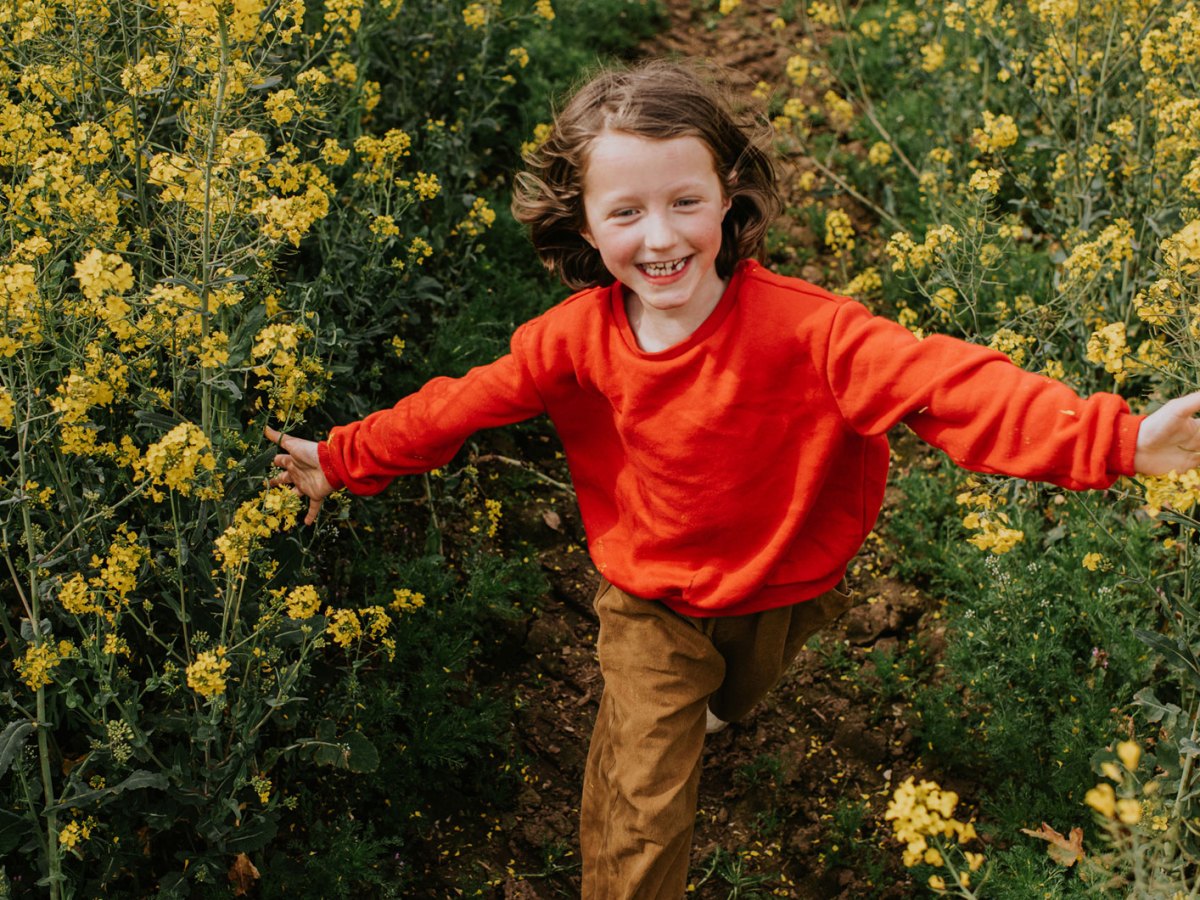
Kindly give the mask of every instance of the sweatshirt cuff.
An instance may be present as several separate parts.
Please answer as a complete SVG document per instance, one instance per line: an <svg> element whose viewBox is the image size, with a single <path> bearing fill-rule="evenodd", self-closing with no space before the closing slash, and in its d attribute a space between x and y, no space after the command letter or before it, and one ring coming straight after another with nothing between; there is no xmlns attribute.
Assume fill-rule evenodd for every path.
<svg viewBox="0 0 1200 900"><path fill-rule="evenodd" d="M1141 424L1147 416L1125 413L1119 417L1114 444L1110 458L1110 471L1117 475L1132 476L1136 474L1134 465L1138 436Z"/></svg>
<svg viewBox="0 0 1200 900"><path fill-rule="evenodd" d="M345 480L339 476L332 451L327 441L319 441L318 446L318 460L324 476L335 491L345 487Z"/></svg>

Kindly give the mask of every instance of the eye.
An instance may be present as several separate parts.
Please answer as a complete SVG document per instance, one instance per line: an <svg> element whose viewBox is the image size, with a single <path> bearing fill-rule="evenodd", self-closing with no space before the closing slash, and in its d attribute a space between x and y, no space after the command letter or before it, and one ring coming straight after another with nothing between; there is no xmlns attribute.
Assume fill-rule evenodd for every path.
<svg viewBox="0 0 1200 900"><path fill-rule="evenodd" d="M676 201L676 205L682 207L689 207L697 205L702 201L699 198L689 197L687 198L682 198Z"/></svg>
<svg viewBox="0 0 1200 900"><path fill-rule="evenodd" d="M613 218L628 218L637 214L637 210L633 208L621 208L613 211L610 215Z"/></svg>

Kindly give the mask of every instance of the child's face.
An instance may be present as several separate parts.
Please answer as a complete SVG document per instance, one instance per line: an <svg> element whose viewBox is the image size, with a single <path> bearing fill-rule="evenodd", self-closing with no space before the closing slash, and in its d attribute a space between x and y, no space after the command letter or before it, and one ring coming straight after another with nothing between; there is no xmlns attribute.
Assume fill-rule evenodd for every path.
<svg viewBox="0 0 1200 900"><path fill-rule="evenodd" d="M646 313L688 316L688 312L706 315L718 302L725 286L714 266L722 241L721 223L730 205L707 144L692 135L658 140L609 130L597 137L592 144L584 173L583 196L586 225L581 234L599 253L609 272L637 297Z"/></svg>

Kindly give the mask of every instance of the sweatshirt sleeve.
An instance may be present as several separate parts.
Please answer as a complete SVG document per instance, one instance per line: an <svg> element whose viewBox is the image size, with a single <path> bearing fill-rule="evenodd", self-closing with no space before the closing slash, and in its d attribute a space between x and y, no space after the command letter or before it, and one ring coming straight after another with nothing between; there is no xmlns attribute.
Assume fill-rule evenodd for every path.
<svg viewBox="0 0 1200 900"><path fill-rule="evenodd" d="M343 487L360 496L380 492L397 476L427 472L450 461L470 435L480 429L504 425L536 416L545 410L532 376L521 360L520 346L528 326L523 326L513 335L511 352L492 363L474 368L459 378L437 377L389 409L377 411L358 421L334 429L318 447L319 459L324 475L335 489Z"/></svg>
<svg viewBox="0 0 1200 900"><path fill-rule="evenodd" d="M997 351L946 336L933 336L920 340L899 324L872 315L857 302L845 302L833 317L824 365L830 387L849 426L861 434L880 434L902 420L922 439L946 452L955 463L967 469L1049 482L1071 489L1106 488L1120 475L1132 475L1137 433L1143 417L1131 415L1126 401L1114 394L1098 393L1084 399L1059 381L1021 369Z"/></svg>

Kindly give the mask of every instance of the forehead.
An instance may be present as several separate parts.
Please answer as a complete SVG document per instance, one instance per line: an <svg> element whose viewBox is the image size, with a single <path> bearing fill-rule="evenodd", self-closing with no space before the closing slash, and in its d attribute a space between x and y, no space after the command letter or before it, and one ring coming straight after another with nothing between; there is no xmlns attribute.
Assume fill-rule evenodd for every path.
<svg viewBox="0 0 1200 900"><path fill-rule="evenodd" d="M585 159L583 183L586 192L644 182L662 184L693 180L705 180L718 177L713 152L705 141L693 135L684 135L666 138L654 138L612 130L602 132L591 141Z"/></svg>

